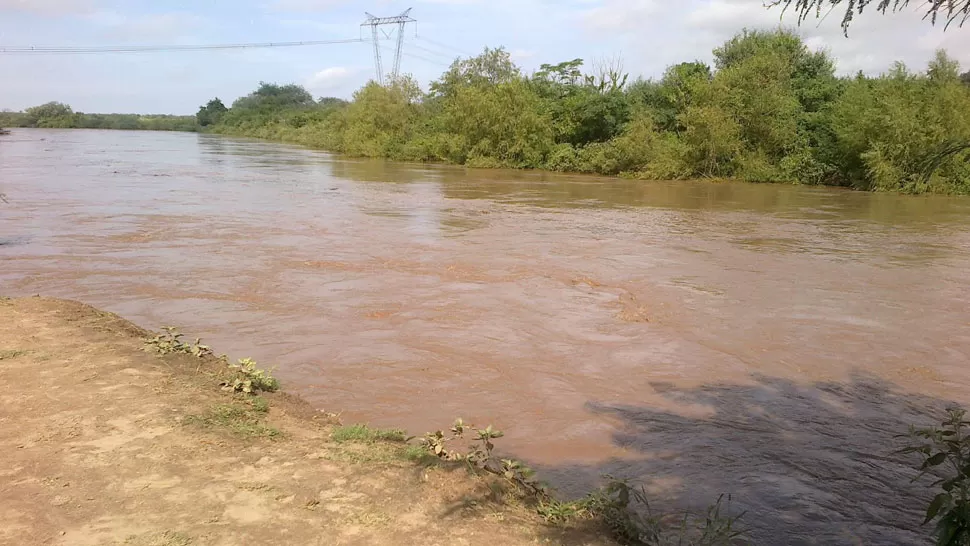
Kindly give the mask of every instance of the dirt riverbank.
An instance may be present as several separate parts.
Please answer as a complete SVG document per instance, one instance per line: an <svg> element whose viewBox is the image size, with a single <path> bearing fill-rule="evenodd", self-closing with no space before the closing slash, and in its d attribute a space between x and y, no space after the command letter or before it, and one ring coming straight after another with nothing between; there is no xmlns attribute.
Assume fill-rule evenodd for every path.
<svg viewBox="0 0 970 546"><path fill-rule="evenodd" d="M205 362L190 355L156 355L143 351L147 332L119 317L76 302L38 297L0 300L0 448L6 463L0 471L1 518L0 545L58 544L67 545L124 544L160 546L262 544L461 544L465 545L610 544L598 529L565 529L546 524L528 508L496 498L486 481L462 471L408 461L405 444L338 442L332 436L336 421L284 392L264 395L268 408L222 391L216 379L216 358Z"/></svg>

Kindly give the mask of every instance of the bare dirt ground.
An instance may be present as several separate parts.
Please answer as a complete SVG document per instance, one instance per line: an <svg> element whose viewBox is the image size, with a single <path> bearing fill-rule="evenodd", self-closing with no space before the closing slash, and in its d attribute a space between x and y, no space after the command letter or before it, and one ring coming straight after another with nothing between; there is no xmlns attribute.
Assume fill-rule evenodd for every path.
<svg viewBox="0 0 970 546"><path fill-rule="evenodd" d="M155 355L144 351L145 331L116 316L76 302L42 298L0 299L0 449L4 464L0 470L0 545L62 544L71 545L129 544L139 546L270 544L409 544L440 545L610 544L594 530L548 526L524 506L498 501L486 482L463 471L409 462L399 455L404 446L337 443L331 438L334 422L296 398L281 394L266 395L270 409L254 410L248 400L221 391L212 362L205 363L189 355Z"/></svg>

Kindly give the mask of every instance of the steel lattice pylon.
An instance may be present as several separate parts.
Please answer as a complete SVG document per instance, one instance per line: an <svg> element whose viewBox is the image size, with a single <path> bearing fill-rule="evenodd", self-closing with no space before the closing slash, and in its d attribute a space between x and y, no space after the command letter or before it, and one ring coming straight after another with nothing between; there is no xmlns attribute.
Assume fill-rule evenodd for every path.
<svg viewBox="0 0 970 546"><path fill-rule="evenodd" d="M397 40L393 68L389 75L392 81L399 76L404 37L404 30L407 23L417 21L409 16L413 8L409 8L397 16L389 17L378 17L365 12L367 19L360 27L370 26L374 49L376 74L378 83L384 86L385 76L379 41L381 33L389 40L395 31L387 32L378 29L382 26L397 25Z"/></svg>

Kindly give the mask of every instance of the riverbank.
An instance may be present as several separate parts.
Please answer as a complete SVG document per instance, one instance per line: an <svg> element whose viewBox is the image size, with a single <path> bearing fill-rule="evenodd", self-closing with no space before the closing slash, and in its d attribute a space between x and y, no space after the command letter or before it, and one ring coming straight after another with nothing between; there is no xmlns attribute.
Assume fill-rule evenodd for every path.
<svg viewBox="0 0 970 546"><path fill-rule="evenodd" d="M478 57L456 60L426 91L410 76L381 85L371 81L355 92L350 102L332 97L317 99L301 86L261 83L256 90L206 118L219 132L294 142L350 156L412 161L436 161L471 167L499 167L624 176L646 180L723 179L762 182L844 186L880 192L970 194L970 172L966 167L970 146L970 119L952 113L970 111L970 89L960 77L959 63L940 49L922 72L910 72L900 62L881 76L839 77L835 60L825 51L811 49L796 32L778 29L770 31L742 31L713 51L714 65L694 61L671 65L659 80L631 80L620 66L587 72L582 59L542 66L531 74L516 65L505 49L485 49ZM203 118L212 104L223 105L215 99L199 111Z"/></svg>
<svg viewBox="0 0 970 546"><path fill-rule="evenodd" d="M0 300L0 423L0 447L8 463L0 473L0 488L5 499L0 544L124 544L166 546L194 544L538 544L612 544L597 523L588 521L565 527L546 523L531 509L507 494L497 494L499 482L471 476L463 470L429 462L390 433L386 442L352 427L341 427L335 416L318 412L300 399L285 393L264 393L257 397L230 394L218 386L226 366L217 358L172 353L160 355L144 351L150 333L119 317L76 302L38 297Z"/></svg>

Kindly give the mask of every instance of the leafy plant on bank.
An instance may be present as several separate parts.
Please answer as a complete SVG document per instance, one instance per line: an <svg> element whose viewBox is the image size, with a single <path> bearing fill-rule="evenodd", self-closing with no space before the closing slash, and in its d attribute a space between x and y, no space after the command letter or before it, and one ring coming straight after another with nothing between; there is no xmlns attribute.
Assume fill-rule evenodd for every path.
<svg viewBox="0 0 970 546"><path fill-rule="evenodd" d="M734 516L725 515L724 496L709 508L703 519L687 514L674 518L653 513L643 489L631 486L627 481L608 477L606 486L578 500L564 501L555 499L545 485L537 480L533 471L519 461L500 457L495 454L494 441L505 434L491 426L479 429L458 418L447 434L440 430L428 433L419 441L422 447L441 460L463 463L473 470L486 472L503 478L536 501L537 512L550 523L564 523L578 519L599 519L608 527L613 535L624 544L639 546L727 546L745 534L738 524L743 514ZM467 451L451 448L449 442L471 438L472 442Z"/></svg>
<svg viewBox="0 0 970 546"><path fill-rule="evenodd" d="M259 368L257 362L250 358L241 359L235 364L230 364L226 355L220 355L217 360L226 364L230 372L230 377L220 382L222 389L228 391L249 394L255 394L261 392L276 392L280 386L279 382L269 371ZM184 336L176 326L162 327L162 332L145 341L145 350L162 355L175 354L188 354L200 359L214 356L213 351L208 346L201 344L201 338L196 338L194 342L190 344L181 341Z"/></svg>
<svg viewBox="0 0 970 546"><path fill-rule="evenodd" d="M910 444L899 452L918 454L922 460L916 480L929 474L937 478L931 486L940 490L927 507L924 524L936 521L934 533L937 546L970 546L970 426L965 409L948 409L946 418L939 426L911 429L908 435L902 436L909 439Z"/></svg>
<svg viewBox="0 0 970 546"><path fill-rule="evenodd" d="M214 355L208 346L201 344L201 338L196 338L193 344L186 344L181 339L183 336L178 327L168 326L162 328L162 332L146 341L146 350L164 355L173 353L184 354L190 354L198 358Z"/></svg>
<svg viewBox="0 0 970 546"><path fill-rule="evenodd" d="M233 376L225 380L221 383L223 390L251 394L255 394L262 391L269 392L276 392L280 386L279 381L268 371L257 367L257 362L251 358L239 359L238 364L228 365L233 372Z"/></svg>

